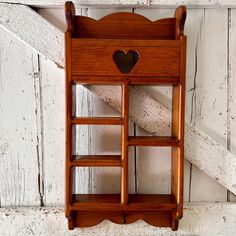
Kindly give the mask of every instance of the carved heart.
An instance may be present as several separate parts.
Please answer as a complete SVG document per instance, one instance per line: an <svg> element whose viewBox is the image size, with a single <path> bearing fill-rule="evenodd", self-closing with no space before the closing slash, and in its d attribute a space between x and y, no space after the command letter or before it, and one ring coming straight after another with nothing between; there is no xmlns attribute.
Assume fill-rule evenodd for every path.
<svg viewBox="0 0 236 236"><path fill-rule="evenodd" d="M126 74L130 73L130 72L133 68L139 59L139 54L135 51L131 50L127 53L123 51L117 50L113 55L113 59L116 65L120 71L122 73Z"/></svg>

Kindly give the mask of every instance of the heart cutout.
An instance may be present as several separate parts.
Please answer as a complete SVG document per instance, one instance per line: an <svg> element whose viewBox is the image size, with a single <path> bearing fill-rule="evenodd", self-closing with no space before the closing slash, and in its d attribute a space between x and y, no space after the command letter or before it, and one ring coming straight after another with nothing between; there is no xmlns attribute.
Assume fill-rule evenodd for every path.
<svg viewBox="0 0 236 236"><path fill-rule="evenodd" d="M130 73L130 72L138 61L139 59L139 55L136 51L130 50L129 50L127 54L126 52L119 50L117 50L113 55L113 59L116 65L120 71L122 73L126 74Z"/></svg>

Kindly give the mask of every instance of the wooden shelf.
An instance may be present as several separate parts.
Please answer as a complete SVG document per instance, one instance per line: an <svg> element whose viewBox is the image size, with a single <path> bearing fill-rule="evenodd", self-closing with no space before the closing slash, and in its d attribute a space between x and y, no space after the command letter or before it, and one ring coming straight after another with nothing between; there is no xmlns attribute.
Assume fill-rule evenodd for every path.
<svg viewBox="0 0 236 236"><path fill-rule="evenodd" d="M100 210L104 211L112 209L113 210L121 210L120 198L120 194L74 194L73 197L71 209L76 210L92 210L90 211L96 210Z"/></svg>
<svg viewBox="0 0 236 236"><path fill-rule="evenodd" d="M176 203L174 198L173 195L167 194L130 194L128 195L129 201L128 210L146 210L150 211L154 210L171 210L176 208Z"/></svg>
<svg viewBox="0 0 236 236"><path fill-rule="evenodd" d="M176 209L177 205L173 196L168 194L128 194L128 204L120 204L120 194L74 194L71 209L76 210L89 210L93 211L96 210L107 211L111 209L117 211L124 211L122 210L131 211L155 211L159 210L164 211L170 211Z"/></svg>
<svg viewBox="0 0 236 236"><path fill-rule="evenodd" d="M85 75L79 76L72 76L72 84L89 84L96 85L94 84L101 85L116 85L118 86L122 84L122 82L124 83L128 83L131 85L159 85L171 85L180 83L180 79L179 76L166 77L162 76L161 77L155 76L144 76L126 77L112 76L114 77L108 76L101 76Z"/></svg>
<svg viewBox="0 0 236 236"><path fill-rule="evenodd" d="M129 146L157 146L172 147L176 147L179 145L179 141L178 139L174 137L158 136L129 136L128 143Z"/></svg>
<svg viewBox="0 0 236 236"><path fill-rule="evenodd" d="M122 119L119 117L79 117L77 118L72 118L72 124L77 125L122 125Z"/></svg>
<svg viewBox="0 0 236 236"><path fill-rule="evenodd" d="M65 39L66 99L66 201L65 214L68 220L68 228L83 227L96 225L106 219L119 224L125 224L132 223L140 219L152 225L162 227L171 227L173 231L178 229L178 223L183 213L183 178L184 156L185 86L186 58L186 37L184 33L184 26L186 15L186 10L184 6L178 6L173 17L152 21L140 15L132 13L115 13L104 17L98 20L92 20L87 17L75 16L75 9L72 2L67 2L65 8L67 27ZM129 137L129 85L154 85L167 84L172 85L172 137L161 137L147 136ZM167 195L157 194L129 194L129 153L128 146L154 146L171 147L171 194ZM121 85L121 102L120 107L121 117L73 117L73 88L75 83L106 85ZM121 155L107 155L73 156L74 151L73 138L73 125L121 125ZM120 194L73 194L73 185L75 180L71 168L79 166L115 166L120 167Z"/></svg>
<svg viewBox="0 0 236 236"><path fill-rule="evenodd" d="M121 156L119 155L75 155L77 156L73 156L73 160L71 162L71 166L92 166L121 166Z"/></svg>

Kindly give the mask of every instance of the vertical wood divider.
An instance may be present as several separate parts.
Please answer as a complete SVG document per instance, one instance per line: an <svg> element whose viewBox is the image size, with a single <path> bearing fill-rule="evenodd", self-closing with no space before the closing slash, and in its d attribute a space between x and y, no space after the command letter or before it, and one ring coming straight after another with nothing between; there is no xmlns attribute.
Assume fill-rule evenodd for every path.
<svg viewBox="0 0 236 236"><path fill-rule="evenodd" d="M172 102L172 136L178 137L179 141L179 147L172 147L172 183L171 192L174 196L177 204L177 208L175 212L173 212L172 229L177 228L176 221L182 218L183 212L183 194L184 162L184 141L185 111L185 86L186 56L184 52L186 51L186 36L180 36L180 41L181 45L180 47L181 53L180 51L181 56L180 61L180 84L173 86L173 98L176 98Z"/></svg>
<svg viewBox="0 0 236 236"><path fill-rule="evenodd" d="M122 83L122 114L121 114L123 122L122 123L122 145L121 150L122 165L121 176L121 204L127 204L128 202L128 130L129 118L128 120L129 114L129 91L128 84L126 83Z"/></svg>
<svg viewBox="0 0 236 236"><path fill-rule="evenodd" d="M179 147L172 147L172 156L171 167L172 171L171 186L171 193L175 198L177 206L176 205L176 210L172 212L172 230L177 230L178 226L178 221L182 218L183 214L183 194L184 162L184 137L185 115L185 87L186 65L186 36L184 36L184 26L186 18L186 8L183 6L181 6L175 10L176 26L175 36L176 40L180 40L180 83L173 86L172 105L172 136L179 138Z"/></svg>
<svg viewBox="0 0 236 236"><path fill-rule="evenodd" d="M72 153L72 126L71 122L72 110L72 94L71 75L70 66L69 66L71 62L70 55L70 49L71 39L69 33L67 33L66 36L65 40L67 52L66 50L66 67L68 67L68 69L66 69L66 177L66 194L65 198L66 204L66 214L69 218L70 214L70 210L69 207L71 203L72 197L72 191L71 170L71 165L70 165Z"/></svg>
<svg viewBox="0 0 236 236"><path fill-rule="evenodd" d="M66 203L65 214L68 219L68 225L69 229L74 229L74 222L72 218L72 213L70 208L72 201L72 176L71 169L72 147L72 96L71 63L71 53L73 30L73 23L75 14L75 10L74 6L72 2L66 2L65 7L66 20L68 27L65 33L65 66L66 76L65 81L66 87L65 96L66 105L65 103L66 109L66 122L65 126L66 134L66 167L65 174L66 172L65 178L66 182L65 191L65 201Z"/></svg>

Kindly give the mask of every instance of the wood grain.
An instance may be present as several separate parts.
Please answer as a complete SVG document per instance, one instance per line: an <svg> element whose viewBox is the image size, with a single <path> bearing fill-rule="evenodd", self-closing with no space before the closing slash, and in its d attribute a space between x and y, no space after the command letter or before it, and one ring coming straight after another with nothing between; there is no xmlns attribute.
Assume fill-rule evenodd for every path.
<svg viewBox="0 0 236 236"><path fill-rule="evenodd" d="M225 26L227 23L227 10L225 9L214 10L214 11L206 9L205 11L201 10L196 15L200 22L198 34L195 40L197 40L194 47L195 52L193 57L197 65L193 71L189 74L188 89L189 93L188 97L192 103L189 110L192 114L189 121L198 128L206 133L227 148L226 142L227 140L227 93L226 85L227 65L225 62L227 61L227 30ZM193 165L192 170L192 184L197 187L191 188L192 196L190 200L193 201L216 201L217 198L220 201L226 201L227 194L225 189L214 180L205 174L200 172ZM217 14L220 24L214 25L214 19ZM204 181L204 186L202 186L201 181ZM217 38L218 32L222 32ZM216 46L219 50L214 50ZM199 190L200 185L203 190Z"/></svg>
<svg viewBox="0 0 236 236"><path fill-rule="evenodd" d="M162 77L179 76L179 69L178 58L179 54L178 41L174 42L165 41L164 45L160 46L161 42L154 43L155 41L149 43L149 41L138 41L136 46L136 40L130 41L116 39L112 40L100 39L88 40L72 39L72 45L73 49L72 54L72 75L85 76L91 75L96 76L123 76L127 77L132 76L139 77L146 76L156 77L158 76ZM119 71L113 60L113 55L118 50L124 51L126 53L131 50L136 51L139 55L139 60L129 74L124 74Z"/></svg>
<svg viewBox="0 0 236 236"><path fill-rule="evenodd" d="M131 14L123 12L121 13L114 13L97 20L92 19L87 17L76 16L74 20L77 27L74 32L73 37L78 38L107 38L109 39L116 38L140 39L175 39L175 19L173 18L163 19L151 22L151 21L143 16L136 14ZM137 28L137 23L139 26L139 31ZM128 20L120 20L123 18Z"/></svg>

